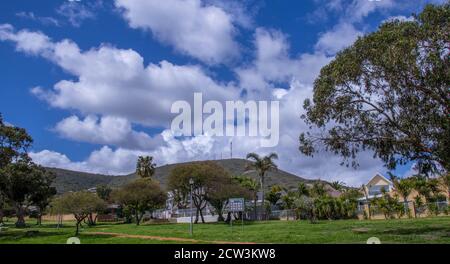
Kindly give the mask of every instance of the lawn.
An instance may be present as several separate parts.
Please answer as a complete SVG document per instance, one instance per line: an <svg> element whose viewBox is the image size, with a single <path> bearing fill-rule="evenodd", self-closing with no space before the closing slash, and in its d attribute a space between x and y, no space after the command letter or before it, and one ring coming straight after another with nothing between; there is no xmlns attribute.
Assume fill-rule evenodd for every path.
<svg viewBox="0 0 450 264"><path fill-rule="evenodd" d="M114 224L100 223L94 227L84 227L79 236L82 244L111 244L130 243L134 244L143 243L213 243L234 242L273 243L365 243L369 237L378 237L382 243L450 243L450 217L437 217L433 218L411 219L379 220L366 221L352 220L324 221L314 224L304 221L281 221L253 222L245 223L243 230L240 224L236 222L232 228L225 224L198 224L194 226L194 236L190 237L188 232L189 224L145 224L138 226L131 224ZM47 222L40 227L31 225L23 229L16 229L10 223L8 230L0 232L0 244L31 243L43 244L50 243L63 243L74 234L74 223L66 222L63 228L55 228L55 224Z"/></svg>

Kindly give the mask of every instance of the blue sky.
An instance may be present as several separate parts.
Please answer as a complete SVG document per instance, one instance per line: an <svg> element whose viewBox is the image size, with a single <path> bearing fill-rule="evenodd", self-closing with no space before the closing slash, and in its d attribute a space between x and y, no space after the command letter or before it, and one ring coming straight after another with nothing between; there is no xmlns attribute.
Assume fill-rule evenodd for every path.
<svg viewBox="0 0 450 264"><path fill-rule="evenodd" d="M245 153L256 151L263 154L275 150L280 156L280 167L303 177L345 181L352 185L360 184L377 172L387 172L380 161L373 159L371 153L362 153L359 159L361 167L356 170L339 166L340 158L324 152L314 158L306 158L298 152L297 136L307 128L299 118L303 100L312 95L312 83L321 67L331 61L337 52L349 45L359 36L375 30L382 21L392 18L411 19L411 14L419 12L425 4L440 1L348 0L273 1L177 0L158 1L130 0L101 1L97 0L70 1L66 0L32 1L21 0L0 2L0 63L1 75L0 110L7 122L27 129L34 139L31 157L42 165L101 173L120 174L132 172L137 155L154 155L158 165L188 160L210 159L229 156L228 145L230 139L204 136L186 139L175 138L169 131L171 118L169 104L175 100L188 99L197 90L210 99L221 101L229 99L237 100L245 89L247 100L272 100L275 96L273 91L284 91L280 101L280 144L272 149L260 148L252 138L234 138L234 157L244 157ZM396 172L401 175L407 174L411 166L404 166Z"/></svg>

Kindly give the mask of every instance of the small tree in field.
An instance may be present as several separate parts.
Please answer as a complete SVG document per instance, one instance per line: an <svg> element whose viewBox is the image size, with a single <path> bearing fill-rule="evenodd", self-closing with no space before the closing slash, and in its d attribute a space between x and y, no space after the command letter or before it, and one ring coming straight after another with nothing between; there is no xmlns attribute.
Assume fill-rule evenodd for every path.
<svg viewBox="0 0 450 264"><path fill-rule="evenodd" d="M38 217L38 223L43 211L48 204L49 200L56 192L55 188L51 186L54 176L42 167L31 162L27 157L16 162L8 164L2 169L0 171L0 186L4 197L15 209L17 218L16 227L25 227L25 217L27 208L31 205L37 205L40 210Z"/></svg>
<svg viewBox="0 0 450 264"><path fill-rule="evenodd" d="M159 183L156 182L149 179L138 179L127 184L117 190L114 190L112 194L113 199L119 203L133 214L137 225L139 225L146 211L151 211L161 207L165 205L166 198L166 194L160 187Z"/></svg>
<svg viewBox="0 0 450 264"><path fill-rule="evenodd" d="M223 175L227 177L216 178L216 180L212 181L210 185L210 190L206 199L211 205L215 210L218 215L218 221L220 222L225 220L223 217L223 210L228 204L229 198L240 198L249 199L252 197L251 192L234 181L227 175Z"/></svg>
<svg viewBox="0 0 450 264"><path fill-rule="evenodd" d="M38 208L37 221L37 225L41 225L42 221L42 216L49 205L53 197L57 192L55 187L51 186L53 181L55 177L53 173L50 172L39 166L34 168L34 173L37 174L34 191L30 197L31 203Z"/></svg>
<svg viewBox="0 0 450 264"><path fill-rule="evenodd" d="M76 220L76 229L75 236L79 235L79 228L82 222L91 214L99 211L104 209L106 205L104 201L96 195L96 194L84 191L74 192L67 193L62 196L55 199L52 204L52 209L54 213L63 214L73 214Z"/></svg>

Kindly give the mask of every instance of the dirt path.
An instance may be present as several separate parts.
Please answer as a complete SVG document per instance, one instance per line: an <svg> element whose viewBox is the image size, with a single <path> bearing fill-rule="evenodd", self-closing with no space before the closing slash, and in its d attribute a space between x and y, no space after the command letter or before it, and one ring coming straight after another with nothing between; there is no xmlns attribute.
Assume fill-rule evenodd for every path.
<svg viewBox="0 0 450 264"><path fill-rule="evenodd" d="M106 235L123 238L132 238L147 239L165 241L187 242L194 243L203 243L224 244L256 244L252 242L244 242L222 241L209 241L192 239L188 238L170 237L155 236L145 235L135 235L119 233L105 232L87 232L83 234L94 235Z"/></svg>

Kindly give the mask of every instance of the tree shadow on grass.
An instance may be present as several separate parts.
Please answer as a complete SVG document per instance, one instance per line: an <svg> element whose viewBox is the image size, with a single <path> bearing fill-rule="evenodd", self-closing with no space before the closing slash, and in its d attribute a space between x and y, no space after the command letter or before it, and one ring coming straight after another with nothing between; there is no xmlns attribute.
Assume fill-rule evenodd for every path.
<svg viewBox="0 0 450 264"><path fill-rule="evenodd" d="M0 232L0 241L3 240L8 240L13 239L15 240L25 238L31 238L48 237L52 236L63 235L62 233L58 232L40 232L36 230L27 230L29 231L21 230L14 230L12 231Z"/></svg>

